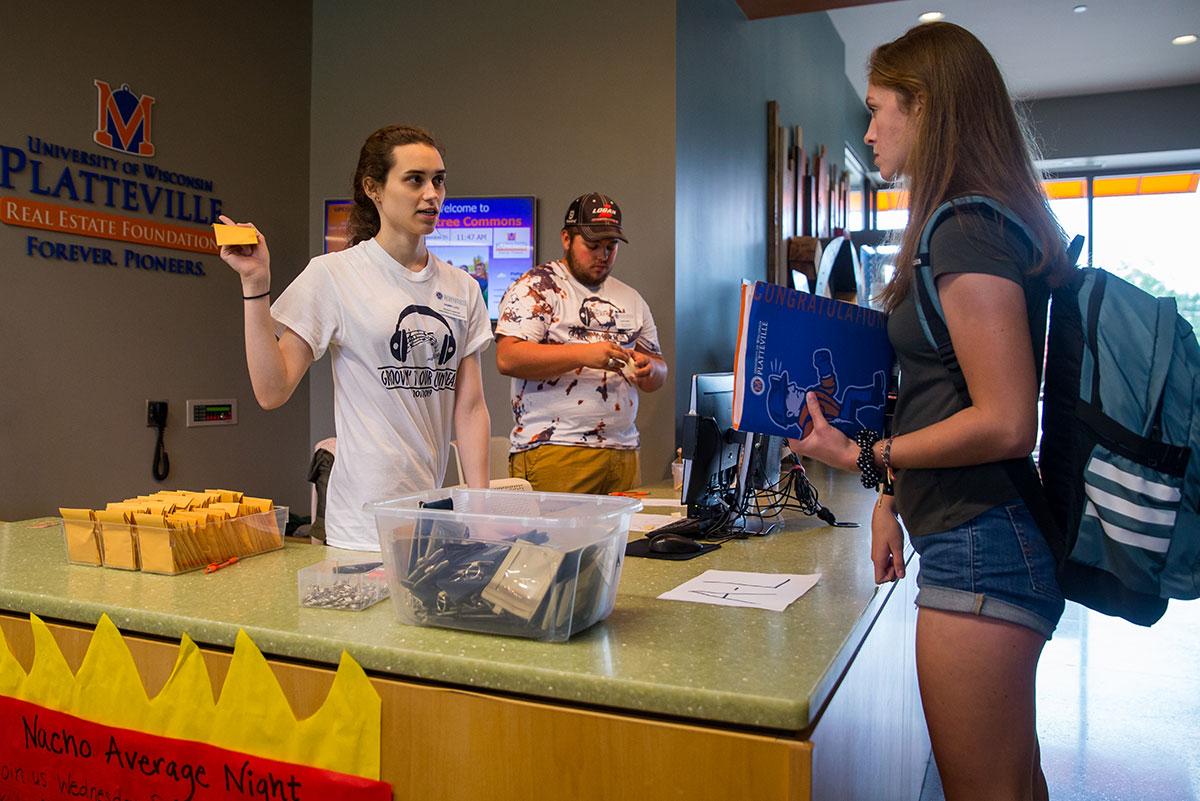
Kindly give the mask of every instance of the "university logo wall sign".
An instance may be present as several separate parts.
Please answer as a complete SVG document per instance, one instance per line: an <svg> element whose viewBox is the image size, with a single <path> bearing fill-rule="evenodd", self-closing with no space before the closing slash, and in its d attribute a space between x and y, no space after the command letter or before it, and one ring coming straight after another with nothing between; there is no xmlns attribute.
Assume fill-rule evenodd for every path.
<svg viewBox="0 0 1200 801"><path fill-rule="evenodd" d="M219 220L223 201L214 195L213 180L169 169L147 159L157 154L152 139L152 113L156 98L132 91L126 82L114 90L109 82L92 78L97 94L97 127L80 125L76 132L113 153L84 149L36 135L27 135L23 146L0 142L0 223L29 229L211 255L218 251L210 224ZM180 258L128 247L120 249L63 241L38 233L24 236L24 252L29 258L202 277L207 274L204 263L196 258Z"/></svg>
<svg viewBox="0 0 1200 801"><path fill-rule="evenodd" d="M107 82L98 79L94 81L98 93L98 117L97 128L93 135L94 142L106 148L142 157L153 157L156 149L151 141L151 108L156 99L147 95L135 95L125 83L115 93Z"/></svg>

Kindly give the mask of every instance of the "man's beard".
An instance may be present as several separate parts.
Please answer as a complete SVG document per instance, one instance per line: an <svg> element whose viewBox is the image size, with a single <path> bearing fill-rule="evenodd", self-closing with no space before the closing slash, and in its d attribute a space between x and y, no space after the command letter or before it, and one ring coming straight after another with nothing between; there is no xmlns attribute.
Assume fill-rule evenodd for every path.
<svg viewBox="0 0 1200 801"><path fill-rule="evenodd" d="M590 289L596 289L603 283L604 279L598 281L594 281L581 266L575 258L570 250L567 250L564 255L568 269L571 274L577 281Z"/></svg>

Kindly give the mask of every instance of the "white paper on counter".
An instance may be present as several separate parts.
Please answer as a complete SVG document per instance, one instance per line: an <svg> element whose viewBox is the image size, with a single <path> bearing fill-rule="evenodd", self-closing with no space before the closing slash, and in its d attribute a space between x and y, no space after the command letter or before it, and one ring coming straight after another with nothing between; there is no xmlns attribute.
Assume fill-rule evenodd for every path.
<svg viewBox="0 0 1200 801"><path fill-rule="evenodd" d="M660 498L642 497L638 498L644 507L659 507L682 508L684 504L677 498Z"/></svg>
<svg viewBox="0 0 1200 801"><path fill-rule="evenodd" d="M630 530L636 532L647 532L658 528L681 518L682 514L667 515L659 514L644 514L636 513L631 516Z"/></svg>
<svg viewBox="0 0 1200 801"><path fill-rule="evenodd" d="M782 611L816 585L822 574L775 574L733 571L708 570L658 597L664 600L675 600L738 607L768 609L774 611Z"/></svg>

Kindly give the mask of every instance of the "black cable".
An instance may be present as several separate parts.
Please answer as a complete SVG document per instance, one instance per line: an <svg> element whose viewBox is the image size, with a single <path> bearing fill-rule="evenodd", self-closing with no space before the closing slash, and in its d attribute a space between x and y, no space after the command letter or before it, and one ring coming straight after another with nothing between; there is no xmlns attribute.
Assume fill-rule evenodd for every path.
<svg viewBox="0 0 1200 801"><path fill-rule="evenodd" d="M820 503L817 490L808 478L804 468L798 462L781 476L780 480L767 488L744 491L737 508L725 494L729 488L721 485L719 479L711 477L706 490L706 497L716 496L722 505L719 514L706 515L704 525L706 536L721 537L718 541L767 535L775 527L764 525L768 519L780 516L785 510L798 511L817 518L832 527L859 527L856 522L840 522L829 508ZM747 522L754 518L764 524L760 532L747 532ZM737 463L741 463L743 445L739 447ZM730 525L739 521L736 530Z"/></svg>
<svg viewBox="0 0 1200 801"><path fill-rule="evenodd" d="M165 450L164 437L165 425L159 425L157 428L157 439L155 449L154 460L152 466L152 474L155 480L161 482L167 478L170 470L169 457Z"/></svg>
<svg viewBox="0 0 1200 801"><path fill-rule="evenodd" d="M801 465L796 464L776 484L762 490L756 490L746 495L755 504L755 514L751 515L746 507L744 516L755 516L761 519L777 516L785 510L799 511L809 516L815 516L830 526L839 527L857 527L857 523L839 522L833 512L827 507L820 503L818 493ZM761 497L770 498L765 509L758 504Z"/></svg>

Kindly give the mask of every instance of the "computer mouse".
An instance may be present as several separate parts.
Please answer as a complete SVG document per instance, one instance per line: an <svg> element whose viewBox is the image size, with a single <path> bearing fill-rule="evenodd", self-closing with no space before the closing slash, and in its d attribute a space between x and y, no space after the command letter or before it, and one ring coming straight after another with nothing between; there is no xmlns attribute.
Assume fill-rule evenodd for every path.
<svg viewBox="0 0 1200 801"><path fill-rule="evenodd" d="M695 553L703 550L703 544L698 541L685 536L670 533L658 534L651 539L648 550L653 553L670 554L680 554Z"/></svg>

